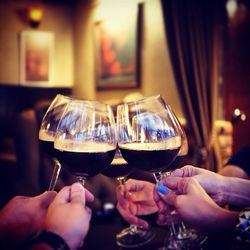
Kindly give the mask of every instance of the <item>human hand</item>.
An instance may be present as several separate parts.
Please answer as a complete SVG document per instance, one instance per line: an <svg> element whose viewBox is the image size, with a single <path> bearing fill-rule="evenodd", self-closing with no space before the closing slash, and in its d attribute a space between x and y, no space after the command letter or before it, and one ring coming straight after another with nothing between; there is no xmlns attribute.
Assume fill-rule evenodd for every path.
<svg viewBox="0 0 250 250"><path fill-rule="evenodd" d="M125 220L130 223L139 226L147 228L149 224L144 220L137 217L139 215L146 215L154 213L158 210L156 205L153 199L153 192L154 184L150 182L132 179L129 179L124 185L120 185L116 188L117 200L117 208L120 213Z"/></svg>
<svg viewBox="0 0 250 250"><path fill-rule="evenodd" d="M62 189L57 195L54 200L49 207L45 221L43 230L44 229L48 231L53 232L59 235L64 239L71 249L77 249L83 244L85 236L87 235L89 228L89 224L91 217L91 210L86 206L86 202L92 202L94 199L93 195L87 190L79 183L75 183L71 186L67 186Z"/></svg>
<svg viewBox="0 0 250 250"><path fill-rule="evenodd" d="M195 178L191 177L183 177L185 178L178 177L174 177L170 176L162 180L164 186L168 186L169 190L167 190L165 194L158 191L157 186L154 190L154 199L158 207L159 211L158 213L159 215L157 223L160 225L163 225L167 223L168 216L166 216L167 206L173 206L175 210L182 218L186 222L192 226L199 229L207 232L216 231L216 229L221 229L225 230L233 227L237 220L237 213L229 211L218 206L208 195Z"/></svg>
<svg viewBox="0 0 250 250"><path fill-rule="evenodd" d="M187 165L179 169L174 170L171 174L171 176L180 177L194 177L199 183L202 187L216 203L222 206L225 205L225 183L225 177L222 176L214 172L204 169L196 167L189 165Z"/></svg>
<svg viewBox="0 0 250 250"><path fill-rule="evenodd" d="M44 222L48 207L56 195L56 192L52 191L48 191L38 196L32 197L21 196L17 196L12 199L4 206L0 212L0 246L8 246L8 249L14 249L21 245L28 238L37 232L41 230Z"/></svg>

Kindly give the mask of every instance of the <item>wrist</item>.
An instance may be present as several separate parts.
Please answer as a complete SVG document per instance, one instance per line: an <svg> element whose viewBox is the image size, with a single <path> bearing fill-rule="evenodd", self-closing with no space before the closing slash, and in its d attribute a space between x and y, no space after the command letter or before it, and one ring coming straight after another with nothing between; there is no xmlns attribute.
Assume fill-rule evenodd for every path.
<svg viewBox="0 0 250 250"><path fill-rule="evenodd" d="M228 204L230 199L230 193L231 193L230 189L231 183L231 179L230 177L220 176L221 180L219 182L221 185L221 196L222 204Z"/></svg>
<svg viewBox="0 0 250 250"><path fill-rule="evenodd" d="M232 233L238 221L238 217L239 213L234 211L232 211L219 207L214 218L214 221L217 226L216 227L219 232L225 232Z"/></svg>
<svg viewBox="0 0 250 250"><path fill-rule="evenodd" d="M61 250L70 250L69 246L68 245L62 237L57 234L56 233L44 230L43 230L31 238L28 242L28 249L44 249L45 245L46 247L46 249Z"/></svg>
<svg viewBox="0 0 250 250"><path fill-rule="evenodd" d="M81 242L80 237L76 237L77 233L73 234L71 231L67 230L66 231L64 227L57 227L59 226L53 227L55 226L50 226L46 225L44 228L45 231L52 232L62 238L65 242L69 248L70 250L78 249L80 245L81 247Z"/></svg>

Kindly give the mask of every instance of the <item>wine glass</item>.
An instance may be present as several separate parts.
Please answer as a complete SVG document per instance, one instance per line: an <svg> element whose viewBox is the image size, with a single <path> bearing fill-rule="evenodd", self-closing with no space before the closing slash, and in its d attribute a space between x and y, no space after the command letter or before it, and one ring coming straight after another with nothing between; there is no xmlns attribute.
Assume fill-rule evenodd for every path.
<svg viewBox="0 0 250 250"><path fill-rule="evenodd" d="M172 114L168 108L166 108L166 104L160 95L149 97L136 101L123 104L117 107L118 145L125 160L134 167L145 171L149 171L153 173L158 185L161 185L161 171L173 161L177 155L180 149L181 141L178 129L176 127ZM152 234L149 229L147 233L142 234L141 238L144 238L144 245L153 237L147 239L148 234Z"/></svg>
<svg viewBox="0 0 250 250"><path fill-rule="evenodd" d="M59 162L56 158L54 148L54 140L57 127L59 122L67 103L71 100L71 98L67 96L59 94L58 93L49 106L42 120L39 131L39 138L40 144L42 148L46 155L50 157L53 161L54 165L54 167L51 180L49 186L48 190L54 190L58 177L60 172L61 166Z"/></svg>
<svg viewBox="0 0 250 250"><path fill-rule="evenodd" d="M115 154L115 155L111 163L102 173L104 175L111 178L116 178L121 185L125 184L127 176L132 173L133 169L133 167L125 161L120 152L119 148L117 148Z"/></svg>
<svg viewBox="0 0 250 250"><path fill-rule="evenodd" d="M109 167L108 167L101 173L111 178L115 178L119 181L120 185L124 185L126 181L127 176L133 172L133 167L127 162L125 160L122 156L119 148L117 148L115 156L112 162ZM117 245L124 247L125 246L139 246L144 244L144 237L139 236L144 234L144 230L136 227L136 226L131 224L130 226L122 230L121 232L117 233L116 238ZM149 239L154 236L154 233L150 231L148 235L147 239Z"/></svg>
<svg viewBox="0 0 250 250"><path fill-rule="evenodd" d="M117 143L116 134L116 127L112 110L110 106L96 101L88 101L72 100L67 106L58 126L55 137L54 146L58 159L64 168L68 170L71 174L75 175L78 181L83 185L86 178L94 176L103 171L112 161L114 157Z"/></svg>
<svg viewBox="0 0 250 250"><path fill-rule="evenodd" d="M163 247L159 248L159 250L176 249L197 249L203 245L207 238L206 236L199 233L194 229L186 227L183 221L179 219L175 221L171 220L170 235L166 239ZM173 114L173 118L177 128L181 137L181 146L177 156L167 167L164 171L168 170L161 175L163 176L169 176L172 170L179 168L185 163L185 158L187 157L189 148L186 133L177 117L171 109L169 105L168 107ZM176 222L179 221L179 223Z"/></svg>

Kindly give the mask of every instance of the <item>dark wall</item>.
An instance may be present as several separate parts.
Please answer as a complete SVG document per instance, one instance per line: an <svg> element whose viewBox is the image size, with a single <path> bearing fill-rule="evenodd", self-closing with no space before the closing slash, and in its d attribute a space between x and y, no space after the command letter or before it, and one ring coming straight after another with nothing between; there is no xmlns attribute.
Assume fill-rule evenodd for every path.
<svg viewBox="0 0 250 250"><path fill-rule="evenodd" d="M231 120L233 115L234 109L239 108L246 116L246 120L242 121L238 120L238 122L234 124L233 141L233 151L236 152L246 145L250 143L250 102L249 98L250 94L250 85L249 87L250 79L250 0L240 2L244 4L244 8L239 8L235 15L232 19L229 19L228 26L228 36L226 40L226 46L224 52L225 56L224 65L224 104L225 116L227 120Z"/></svg>
<svg viewBox="0 0 250 250"><path fill-rule="evenodd" d="M32 108L37 103L44 100L51 100L59 93L67 95L71 95L72 91L70 88L40 88L17 86L4 85L0 85L0 139L7 136L11 136L13 127L13 120L18 113L27 108Z"/></svg>
<svg viewBox="0 0 250 250"><path fill-rule="evenodd" d="M23 177L22 171L17 161L16 153L16 149L14 137L14 132L16 129L15 125L18 120L16 118L19 113L25 109L34 107L38 103L42 101L50 101L59 93L66 95L71 95L71 88L35 88L19 86L13 86L0 84L0 88L0 171L2 179L0 186L0 207L8 201L12 196L10 195L13 188L19 180L21 175Z"/></svg>

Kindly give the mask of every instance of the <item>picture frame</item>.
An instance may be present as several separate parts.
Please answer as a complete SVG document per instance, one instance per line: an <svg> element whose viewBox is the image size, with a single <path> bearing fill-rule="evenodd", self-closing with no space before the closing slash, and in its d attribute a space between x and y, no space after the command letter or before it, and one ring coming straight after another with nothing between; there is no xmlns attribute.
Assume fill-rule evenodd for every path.
<svg viewBox="0 0 250 250"><path fill-rule="evenodd" d="M115 9L113 1L113 6L108 10L113 9L106 15L102 13L102 19L95 21L95 40L96 82L96 86L97 90L123 89L136 88L140 87L140 43L141 21L141 10L142 12L141 4L135 3L128 6L118 6L120 7ZM118 2L124 4L130 1Z"/></svg>
<svg viewBox="0 0 250 250"><path fill-rule="evenodd" d="M47 31L24 30L20 32L20 45L19 47L20 51L19 74L19 79L20 85L24 85L35 87L49 87L53 86L53 81L54 59L54 33Z"/></svg>

